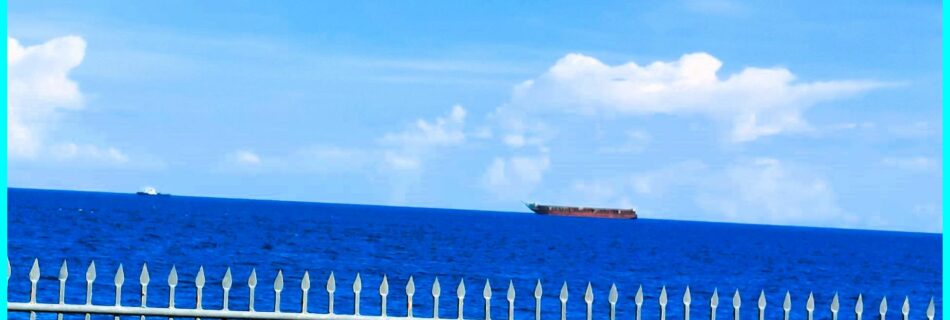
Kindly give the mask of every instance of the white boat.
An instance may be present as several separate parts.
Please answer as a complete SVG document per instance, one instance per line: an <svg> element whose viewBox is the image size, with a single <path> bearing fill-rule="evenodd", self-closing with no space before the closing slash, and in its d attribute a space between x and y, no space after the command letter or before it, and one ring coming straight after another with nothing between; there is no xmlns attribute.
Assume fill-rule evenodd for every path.
<svg viewBox="0 0 950 320"><path fill-rule="evenodd" d="M152 187L146 187L140 191L136 192L137 195L152 196L168 196L168 194L166 194L158 193L156 189Z"/></svg>

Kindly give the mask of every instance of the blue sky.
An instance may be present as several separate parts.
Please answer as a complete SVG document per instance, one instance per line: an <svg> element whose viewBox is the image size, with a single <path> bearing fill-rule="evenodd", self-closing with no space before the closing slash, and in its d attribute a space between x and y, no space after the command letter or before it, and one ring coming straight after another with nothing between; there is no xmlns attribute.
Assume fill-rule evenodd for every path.
<svg viewBox="0 0 950 320"><path fill-rule="evenodd" d="M128 192L150 185L172 194L522 211L521 201L638 208L641 217L932 232L941 232L941 142L940 3L936 1L890 2L747 2L710 0L651 3L389 2L355 4L343 2L126 2L16 1L9 4L9 177L11 186Z"/></svg>

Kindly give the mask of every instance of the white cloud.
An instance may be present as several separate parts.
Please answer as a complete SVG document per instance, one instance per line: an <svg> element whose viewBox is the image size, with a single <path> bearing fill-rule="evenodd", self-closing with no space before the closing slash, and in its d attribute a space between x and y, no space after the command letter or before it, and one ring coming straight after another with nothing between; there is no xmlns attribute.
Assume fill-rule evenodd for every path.
<svg viewBox="0 0 950 320"><path fill-rule="evenodd" d="M556 112L587 115L603 114L632 116L656 114L685 115L697 115L707 117L730 127L728 138L734 142L752 141L760 137L787 132L805 131L811 129L803 116L805 110L818 103L843 98L883 86L881 82L848 80L816 82L799 82L788 69L747 67L739 72L722 78L717 74L723 63L707 53L687 54L673 62L655 62L642 66L632 62L612 67L592 57L574 53L566 55L543 74L516 87L511 100L504 108L518 110L524 113Z"/></svg>
<svg viewBox="0 0 950 320"><path fill-rule="evenodd" d="M705 183L696 198L697 204L708 212L719 215L723 221L754 223L823 226L837 226L854 227L861 223L857 216L847 213L838 207L831 185L822 177L805 168L770 158L761 158L737 163L721 172L714 172Z"/></svg>
<svg viewBox="0 0 950 320"><path fill-rule="evenodd" d="M525 200L530 195L534 188L542 182L544 174L550 167L550 158L545 154L535 156L515 156L506 158L500 157L496 157L483 174L483 185L490 191L500 198L509 199Z"/></svg>
<svg viewBox="0 0 950 320"><path fill-rule="evenodd" d="M12 158L30 158L38 156L43 146L44 135L54 123L60 110L78 109L82 107L83 98L76 83L68 78L68 73L82 62L86 45L82 38L70 36L54 39L40 45L23 47L16 39L8 37L8 152Z"/></svg>
<svg viewBox="0 0 950 320"><path fill-rule="evenodd" d="M400 132L386 134L378 141L384 147L383 158L384 169L399 171L418 171L423 169L423 158L435 148L457 146L463 144L466 140L465 124L466 112L462 106L456 105L451 108L448 114L442 117L438 117L431 121L424 119L417 119L413 125Z"/></svg>
<svg viewBox="0 0 950 320"><path fill-rule="evenodd" d="M101 163L120 164L128 162L128 156L116 148L103 148L93 145L69 143L60 143L49 147L49 153L54 159L62 161L77 160L83 160Z"/></svg>
<svg viewBox="0 0 950 320"><path fill-rule="evenodd" d="M881 164L890 167L912 171L928 171L937 168L939 165L935 159L923 156L914 156L912 157L888 157L881 160Z"/></svg>
<svg viewBox="0 0 950 320"><path fill-rule="evenodd" d="M248 166L255 167L261 165L261 159L259 155L252 151L248 150L239 150L232 153L228 158L235 164L241 166Z"/></svg>
<svg viewBox="0 0 950 320"><path fill-rule="evenodd" d="M84 99L77 83L69 77L69 72L81 64L84 59L86 44L82 38L75 36L67 36L50 40L42 44L31 46L23 46L16 39L8 37L8 155L15 160L38 160L73 161L112 164L127 163L129 159L126 154L114 147L102 147L94 145L69 142L55 142L48 136L56 129L59 119L69 111L83 109Z"/></svg>
<svg viewBox="0 0 950 320"><path fill-rule="evenodd" d="M760 158L736 161L723 167L715 167L699 161L689 161L674 163L658 169L633 173L619 173L610 177L598 179L577 180L559 197L586 204L629 207L638 207L644 216L656 218L767 224L778 224L835 227L859 227L869 225L867 221L845 211L838 206L832 186L825 178L806 167L771 158Z"/></svg>
<svg viewBox="0 0 950 320"><path fill-rule="evenodd" d="M264 172L297 174L306 173L323 174L345 172L365 169L369 163L368 158L371 153L364 150L331 146L310 146L283 153L262 154L249 149L240 149L226 154L223 163L217 168L227 172L256 173Z"/></svg>
<svg viewBox="0 0 950 320"><path fill-rule="evenodd" d="M433 121L428 121L424 119L417 119L413 126L401 132L385 134L380 141L385 145L394 145L402 147L412 148L434 146L449 146L461 144L465 141L466 136L464 131L466 112L462 106L454 105L448 115L444 117L438 117Z"/></svg>

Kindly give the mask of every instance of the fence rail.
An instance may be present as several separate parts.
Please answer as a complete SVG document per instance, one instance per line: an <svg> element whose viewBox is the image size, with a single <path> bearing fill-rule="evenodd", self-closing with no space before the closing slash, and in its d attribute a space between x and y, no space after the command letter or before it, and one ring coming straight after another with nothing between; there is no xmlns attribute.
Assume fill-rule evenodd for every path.
<svg viewBox="0 0 950 320"><path fill-rule="evenodd" d="M66 261L62 263L57 278L59 285L58 303L37 303L37 287L41 277L39 261L35 259L28 275L31 285L29 302L8 302L8 310L12 312L29 312L31 319L35 319L37 313L55 313L62 320L64 314L85 314L87 320L93 315L112 315L118 320L120 316L140 316L142 320L149 316L193 318L311 320L374 320L391 319L395 320L476 319L463 315L466 290L464 279L460 279L455 291L457 310L456 316L448 318L439 317L439 304L442 291L440 281L435 277L431 290L433 307L431 316L417 316L413 310L413 298L417 292L412 276L405 286L407 317L387 315L387 297L390 291L389 279L384 275L378 289L381 306L379 315L365 315L360 313L360 299L363 289L362 281L358 273L353 283L353 314L337 314L334 308L334 296L337 286L334 274L330 273L325 286L329 298L326 313L313 313L308 310L308 300L311 283L309 271L305 272L301 280L301 308L299 312L281 312L281 296L284 290L284 277L282 271L277 271L273 287L274 300L273 311L260 311L255 309L255 289L258 283L256 269L252 269L248 281L249 297L247 310L231 310L229 306L229 295L233 281L230 268L225 272L220 287L223 292L221 309L204 309L202 298L206 282L204 268L200 267L195 279L195 309L175 308L175 292L179 282L177 269L172 267L167 278L169 294L167 306L149 306L147 302L147 291L151 280L147 265L143 264L139 277L139 285L141 289L141 306L122 306L122 288L125 283L125 274L121 263L114 276L115 305L93 305L93 285L97 276L95 262L90 263L85 272L86 287L85 304L65 304L66 279L69 275ZM486 280L481 295L484 305L484 312L480 318L491 320L492 291L490 282ZM507 320L515 319L515 289L513 283L509 281L504 299L507 303ZM616 285L611 285L607 298L609 304L608 319L615 320L619 293ZM665 285L661 290L656 302L659 309L659 320L667 320L666 308L670 302ZM560 303L560 320L567 320L568 287L565 281L560 289L558 299ZM540 320L542 312L542 285L539 279L533 290L535 306L534 319ZM594 294L589 282L582 298L586 306L586 319L591 320L594 316L593 306ZM690 307L693 298L688 285L682 297L683 320L690 320ZM641 310L645 303L643 289L640 285L634 297L636 320L641 320ZM791 292L786 292L781 308L784 320L788 320L793 306ZM710 320L716 320L716 311L719 305L719 294L716 288L709 299ZM732 296L733 320L740 320L741 298L737 289ZM765 320L766 299L764 289L759 295L756 306L759 320ZM809 293L805 305L807 320L813 320L816 304L813 294ZM837 320L840 307L838 294L836 292L829 305L832 320ZM865 310L863 296L859 294L854 309L855 320L861 320ZM888 309L887 297L883 297L877 310L878 320L885 320ZM899 311L902 320L908 320L910 312L909 298L905 297ZM934 301L932 297L925 311L927 320L933 320L935 315ZM8 281L13 273L8 259Z"/></svg>

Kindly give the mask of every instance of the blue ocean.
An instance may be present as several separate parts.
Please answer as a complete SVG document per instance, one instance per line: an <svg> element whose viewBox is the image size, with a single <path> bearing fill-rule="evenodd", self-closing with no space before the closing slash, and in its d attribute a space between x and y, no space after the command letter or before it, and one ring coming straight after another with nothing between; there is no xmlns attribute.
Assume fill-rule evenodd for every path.
<svg viewBox="0 0 950 320"><path fill-rule="evenodd" d="M152 281L148 293L149 306L167 306L166 276L174 264L181 280L176 290L176 306L187 309L195 306L194 277L202 265L209 281L204 290L204 309L221 308L221 279L229 266L236 280L230 295L231 309L247 310L247 277L254 267L260 280L256 293L258 310L273 309L273 277L282 269L286 286L282 294L281 309L286 312L300 311L300 279L307 270L315 283L309 294L309 312L327 311L326 280L332 271L336 279L335 312L351 314L353 303L352 282L359 272L365 287L361 297L361 314L380 313L379 283L386 274L391 286L387 314L405 317L405 282L413 275L416 288L414 311L417 316L432 315L431 286L437 276L441 284L440 314L447 319L456 317L455 287L464 277L466 289L465 318L484 318L482 291L487 278L493 291L492 318L507 318L506 291L510 280L516 288L516 313L519 318L534 319L533 289L538 280L542 281L544 319L559 317L558 294L564 281L569 287L568 317L582 319L587 308L582 299L588 283L593 287L595 318L606 319L607 293L613 283L621 294L617 307L618 319L634 319L634 295L641 284L645 295L643 319L657 319L657 298L664 285L670 297L666 317L682 318L682 295L688 285L692 295L691 316L696 320L709 318L709 298L715 288L720 293L719 319L731 319L731 295L738 289L743 300L742 318L754 319L759 292L764 290L768 303L767 318L782 319L781 303L787 290L791 293L794 319L805 319L804 304L809 292L815 292L817 319L831 319L827 308L836 291L841 297L842 317L852 318L856 297L863 293L867 317L875 316L882 296L888 296L890 318L897 319L904 296L910 297L911 317L920 320L932 296L941 310L941 235L931 234L677 221L651 219L619 220L542 216L520 212L496 212L171 196L153 197L110 193L9 189L9 256L12 267L9 292L11 301L28 301L30 285L27 275L34 258L39 258L41 273L38 301L56 303L59 283L55 278L64 259L69 266L66 303L85 303L85 268L94 260L99 274L94 286L94 304L114 305L113 274L122 263L127 280L123 288L123 304L136 307L140 303L138 279L143 262L147 262Z"/></svg>

